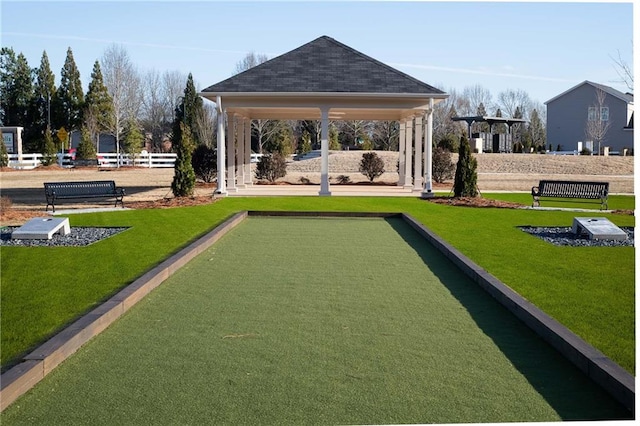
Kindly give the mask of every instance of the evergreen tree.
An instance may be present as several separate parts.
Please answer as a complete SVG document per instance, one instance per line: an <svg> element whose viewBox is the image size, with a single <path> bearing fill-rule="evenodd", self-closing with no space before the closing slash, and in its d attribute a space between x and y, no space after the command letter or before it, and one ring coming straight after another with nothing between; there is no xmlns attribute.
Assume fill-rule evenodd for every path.
<svg viewBox="0 0 640 426"><path fill-rule="evenodd" d="M44 140L43 153L42 151L43 156L41 161L44 166L48 166L56 163L57 159L56 151L56 146L53 139L50 128L47 128L44 135Z"/></svg>
<svg viewBox="0 0 640 426"><path fill-rule="evenodd" d="M144 138L141 132L137 122L132 116L127 121L125 126L123 146L124 151L132 157L132 158L142 150L144 143Z"/></svg>
<svg viewBox="0 0 640 426"><path fill-rule="evenodd" d="M8 166L8 152L4 143L0 143L0 168L3 168Z"/></svg>
<svg viewBox="0 0 640 426"><path fill-rule="evenodd" d="M53 101L54 105L53 111L55 112L52 118L55 117L54 128L64 127L69 132L80 129L82 122L82 116L84 105L84 95L80 78L80 74L75 62L70 46L67 51L67 55L61 73L61 81L59 89L57 90ZM66 145L66 140L62 142Z"/></svg>
<svg viewBox="0 0 640 426"><path fill-rule="evenodd" d="M2 125L9 126L21 126L27 128L31 127L30 118L30 110L33 104L33 83L32 74L25 56L21 53L16 57L15 52L10 48L3 48L0 52L1 57L0 68L0 98L2 114Z"/></svg>
<svg viewBox="0 0 640 426"><path fill-rule="evenodd" d="M527 131L527 137L531 140L531 145L539 149L544 149L546 142L546 131L545 126L540 117L538 112L535 108L531 113L529 124Z"/></svg>
<svg viewBox="0 0 640 426"><path fill-rule="evenodd" d="M96 142L96 147L100 133L105 132L113 127L113 101L104 82L99 62L96 59L92 72L87 94L85 99L84 116L84 122L89 132L91 140Z"/></svg>
<svg viewBox="0 0 640 426"><path fill-rule="evenodd" d="M472 128L473 132L480 133L489 133L490 129L488 123L484 122L480 122L480 123L477 122L472 125ZM478 106L476 113L477 116L487 116L487 112L484 103L481 102Z"/></svg>
<svg viewBox="0 0 640 426"><path fill-rule="evenodd" d="M77 149L76 155L76 159L83 160L88 160L95 159L97 155L92 140L90 133L87 127L83 126L81 129L81 139Z"/></svg>
<svg viewBox="0 0 640 426"><path fill-rule="evenodd" d="M37 125L43 135L47 125L51 125L49 120L51 103L51 99L55 96L56 90L55 81L55 77L50 67L50 63L46 51L43 52L39 68L36 71L36 79L34 89L34 97L39 106L38 113Z"/></svg>
<svg viewBox="0 0 640 426"><path fill-rule="evenodd" d="M454 197L474 197L478 195L477 190L477 160L472 156L469 142L467 138L463 136L460 141L459 156L455 174L454 187Z"/></svg>
<svg viewBox="0 0 640 426"><path fill-rule="evenodd" d="M203 102L201 97L197 95L191 72L188 76L187 82L182 100L176 109L175 118L173 128L174 139L179 140L181 137L180 133L181 129L180 122L182 122L189 128L191 136L196 146L205 141L199 141L197 135L201 133L197 129L198 123L197 117L203 114Z"/></svg>
<svg viewBox="0 0 640 426"><path fill-rule="evenodd" d="M179 197L186 197L192 195L195 187L195 173L191 161L194 148L194 144L191 138L190 130L184 122L178 122L180 139L173 139L173 148L177 155L174 171L174 177L171 186L174 196Z"/></svg>

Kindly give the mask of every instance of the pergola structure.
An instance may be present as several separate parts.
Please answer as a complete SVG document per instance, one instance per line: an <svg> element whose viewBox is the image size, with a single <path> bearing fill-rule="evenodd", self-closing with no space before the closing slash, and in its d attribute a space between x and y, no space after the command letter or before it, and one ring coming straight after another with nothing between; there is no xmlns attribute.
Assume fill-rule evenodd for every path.
<svg viewBox="0 0 640 426"><path fill-rule="evenodd" d="M508 118L499 117L483 116L465 116L463 117L452 117L452 121L465 121L468 126L468 136L470 139L472 135L471 131L471 127L473 123L480 123L485 122L489 124L490 128L490 133L493 133L493 126L496 124L506 124L508 127L509 133L511 133L511 128L514 124L525 123L528 121L524 119Z"/></svg>
<svg viewBox="0 0 640 426"><path fill-rule="evenodd" d="M397 120L400 124L400 185L421 192L424 198L432 196L431 158L433 125L432 118L434 105L447 97L446 93L359 52L327 36L323 36L298 48L204 89L199 95L216 103L218 115L218 177L216 193L224 195L252 185L250 157L251 151L251 119L321 120L321 182L319 195L331 195L328 170L329 120ZM423 121L426 117L426 125L423 133ZM417 161L412 161L414 151Z"/></svg>

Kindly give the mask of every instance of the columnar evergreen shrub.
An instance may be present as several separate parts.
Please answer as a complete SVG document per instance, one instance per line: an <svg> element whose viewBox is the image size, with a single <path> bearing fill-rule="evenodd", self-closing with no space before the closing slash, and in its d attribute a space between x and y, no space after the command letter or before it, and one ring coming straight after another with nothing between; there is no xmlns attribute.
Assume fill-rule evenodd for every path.
<svg viewBox="0 0 640 426"><path fill-rule="evenodd" d="M51 134L50 128L47 127L44 138L43 155L41 162L44 166L48 166L56 163L57 159L57 152L56 147Z"/></svg>
<svg viewBox="0 0 640 426"><path fill-rule="evenodd" d="M183 197L192 196L194 191L196 178L194 170L191 161L194 148L190 130L182 121L180 124L180 138L174 141L173 146L177 156L174 168L174 177L171 186L174 196L179 197Z"/></svg>
<svg viewBox="0 0 640 426"><path fill-rule="evenodd" d="M454 197L475 197L478 195L477 188L477 160L472 156L469 143L466 137L463 136L460 141L459 156L455 174L454 189Z"/></svg>
<svg viewBox="0 0 640 426"><path fill-rule="evenodd" d="M8 152L4 143L3 143L1 144L0 145L0 167L7 167L8 165Z"/></svg>
<svg viewBox="0 0 640 426"><path fill-rule="evenodd" d="M448 150L441 147L438 147L433 150L432 159L432 175L434 180L438 183L442 183L451 178L454 177L455 166L451 159L451 154Z"/></svg>
<svg viewBox="0 0 640 426"><path fill-rule="evenodd" d="M374 152L367 152L363 154L362 159L360 164L359 171L368 178L370 182L384 173L384 161Z"/></svg>
<svg viewBox="0 0 640 426"><path fill-rule="evenodd" d="M76 159L83 160L88 160L95 159L97 155L95 148L91 140L90 134L88 128L85 126L83 126L81 132L81 139L76 152Z"/></svg>
<svg viewBox="0 0 640 426"><path fill-rule="evenodd" d="M217 157L214 148L201 144L193 152L191 161L195 174L196 178L201 180L206 183L211 183L216 176L217 170Z"/></svg>
<svg viewBox="0 0 640 426"><path fill-rule="evenodd" d="M285 158L280 153L272 153L261 156L256 168L256 179L265 179L273 183L279 178L286 176L286 169L287 167Z"/></svg>

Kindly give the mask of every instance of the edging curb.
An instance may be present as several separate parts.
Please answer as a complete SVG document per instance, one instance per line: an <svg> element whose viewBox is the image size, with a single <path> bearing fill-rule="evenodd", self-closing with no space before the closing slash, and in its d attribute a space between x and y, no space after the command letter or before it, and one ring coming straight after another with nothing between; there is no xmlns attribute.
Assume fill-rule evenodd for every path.
<svg viewBox="0 0 640 426"><path fill-rule="evenodd" d="M67 327L25 357L23 361L0 376L0 413L18 398L34 386L62 362L87 342L104 330L125 312L189 261L212 245L247 217L247 212L239 212L211 231L148 271L108 300Z"/></svg>

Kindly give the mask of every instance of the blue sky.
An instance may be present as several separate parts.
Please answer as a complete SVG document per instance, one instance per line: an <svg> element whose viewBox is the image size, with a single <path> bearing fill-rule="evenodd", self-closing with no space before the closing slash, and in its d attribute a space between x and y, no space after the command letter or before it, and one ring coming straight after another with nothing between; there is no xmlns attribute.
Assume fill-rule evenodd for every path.
<svg viewBox="0 0 640 426"><path fill-rule="evenodd" d="M177 70L186 74L192 72L199 90L231 76L237 63L249 52L263 53L271 57L285 53L322 35L327 35L425 82L448 91L478 84L490 90L495 99L499 92L510 89L527 91L533 100L544 102L585 80L606 84L623 91L629 91L619 80L612 58L619 54L632 65L633 4L629 3L415 2L337 2L228 2L218 1L178 2L158 1L152 2L122 1L100 2L34 2L1 0L1 44L25 55L31 67L39 66L43 50L47 52L58 85L67 47L71 47L85 88L89 82L92 67L111 43L122 44L140 70Z"/></svg>

